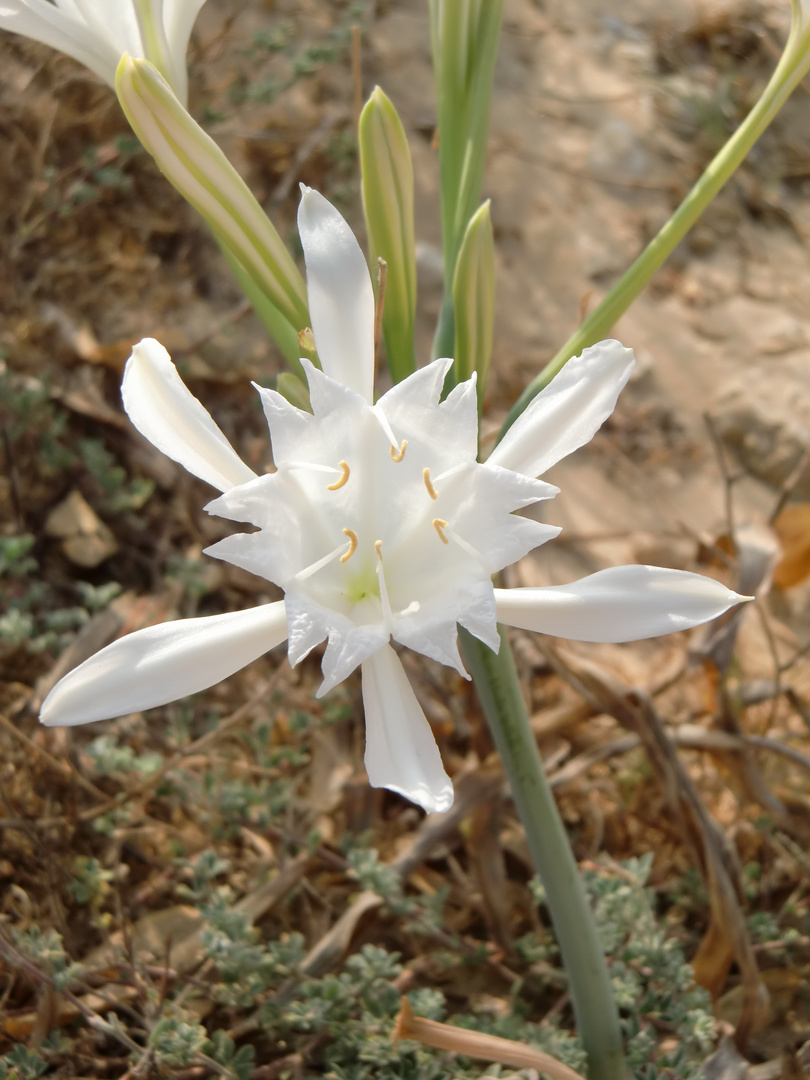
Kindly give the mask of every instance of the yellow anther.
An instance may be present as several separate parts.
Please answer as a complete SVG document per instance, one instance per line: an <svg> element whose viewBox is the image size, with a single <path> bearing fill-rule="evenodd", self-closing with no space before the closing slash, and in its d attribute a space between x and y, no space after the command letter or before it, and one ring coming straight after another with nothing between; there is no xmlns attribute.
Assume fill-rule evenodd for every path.
<svg viewBox="0 0 810 1080"><path fill-rule="evenodd" d="M350 470L346 461L342 460L338 464L342 471L342 474L339 480L332 484L327 486L327 490L334 491L343 487L348 481L350 474Z"/></svg>
<svg viewBox="0 0 810 1080"><path fill-rule="evenodd" d="M399 450L398 452L394 445L390 446L389 451L391 459L396 463L402 462L408 442L405 438L401 443Z"/></svg>
<svg viewBox="0 0 810 1080"><path fill-rule="evenodd" d="M426 488L429 495L432 500L437 500L438 495L430 479L430 471L428 467L425 467L423 471L423 477Z"/></svg>
<svg viewBox="0 0 810 1080"><path fill-rule="evenodd" d="M378 539L375 543L375 549L379 560L382 561L382 541Z"/></svg>
<svg viewBox="0 0 810 1080"><path fill-rule="evenodd" d="M340 557L340 562L344 563L348 561L357 549L358 543L357 533L349 528L343 528L342 532L348 537L350 546L347 552ZM348 468L346 471L346 476L348 476Z"/></svg>
<svg viewBox="0 0 810 1080"><path fill-rule="evenodd" d="M298 332L298 345L304 350L311 352L315 352L315 345L313 332L310 327L307 327Z"/></svg>
<svg viewBox="0 0 810 1080"><path fill-rule="evenodd" d="M448 522L437 517L432 522L433 526L436 530L439 537L446 546L449 542L443 531L444 528L448 526Z"/></svg>

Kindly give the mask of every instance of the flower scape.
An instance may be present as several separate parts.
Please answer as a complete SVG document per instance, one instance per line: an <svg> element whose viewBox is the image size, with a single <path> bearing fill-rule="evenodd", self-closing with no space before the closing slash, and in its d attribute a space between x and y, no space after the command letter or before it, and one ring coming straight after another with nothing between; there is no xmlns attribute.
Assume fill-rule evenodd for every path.
<svg viewBox="0 0 810 1080"><path fill-rule="evenodd" d="M396 791L429 811L447 811L454 791L431 730L391 641L466 673L458 646L459 624L495 651L499 649L498 623L588 642L622 642L661 635L707 622L744 598L710 578L672 569L635 565L606 569L565 586L505 589L493 587L492 576L556 535L559 529L521 516L515 511L554 496L558 489L536 477L590 439L611 412L634 366L633 353L614 340L603 341L572 360L529 405L484 463L478 460L478 412L474 377L440 398L452 359L438 359L406 378L374 402L374 296L368 269L356 239L338 211L315 190L303 187L298 222L305 258L311 324L322 370L304 359L313 412L302 411L273 390L257 387L270 431L275 471L259 476L244 464L201 403L187 390L164 347L150 338L136 345L126 368L121 395L130 420L156 447L222 493L205 508L214 515L256 527L255 532L234 534L207 548L206 554L237 565L278 585L285 599L242 611L163 623L122 637L66 675L44 700L40 718L46 726L88 723L151 708L212 686L286 640L292 666L326 640L319 697L361 667L366 730L365 764L371 785Z"/></svg>

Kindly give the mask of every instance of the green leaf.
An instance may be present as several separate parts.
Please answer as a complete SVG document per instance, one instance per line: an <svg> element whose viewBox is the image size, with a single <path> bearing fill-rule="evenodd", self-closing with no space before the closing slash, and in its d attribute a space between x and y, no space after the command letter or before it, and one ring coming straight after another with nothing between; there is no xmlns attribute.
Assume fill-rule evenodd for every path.
<svg viewBox="0 0 810 1080"><path fill-rule="evenodd" d="M491 93L504 0L430 0L431 41L436 83L439 138L442 220L445 268L445 291L450 292L458 253L468 223L479 203L486 155Z"/></svg>

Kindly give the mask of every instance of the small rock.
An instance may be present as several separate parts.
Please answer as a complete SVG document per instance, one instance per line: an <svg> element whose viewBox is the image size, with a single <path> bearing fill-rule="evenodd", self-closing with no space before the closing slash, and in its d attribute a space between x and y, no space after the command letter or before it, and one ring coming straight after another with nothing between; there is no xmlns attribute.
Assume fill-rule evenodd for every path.
<svg viewBox="0 0 810 1080"><path fill-rule="evenodd" d="M612 118L601 125L596 134L589 155L589 167L597 175L607 180L615 177L626 178L634 178L643 176L649 171L649 157L633 129L627 122L619 118Z"/></svg>
<svg viewBox="0 0 810 1080"><path fill-rule="evenodd" d="M805 323L786 312L781 312L759 326L755 338L754 345L758 353L765 355L779 355L808 345L808 330Z"/></svg>
<svg viewBox="0 0 810 1080"><path fill-rule="evenodd" d="M95 567L118 551L118 545L111 531L101 520L78 491L74 490L52 510L45 522L46 535L62 540L62 548L68 559L76 565L88 568Z"/></svg>
<svg viewBox="0 0 810 1080"><path fill-rule="evenodd" d="M790 475L810 442L810 353L804 352L754 365L724 387L712 412L718 432L748 470L755 476L776 487L781 486ZM797 497L806 498L810 496L810 475L804 474L795 491Z"/></svg>

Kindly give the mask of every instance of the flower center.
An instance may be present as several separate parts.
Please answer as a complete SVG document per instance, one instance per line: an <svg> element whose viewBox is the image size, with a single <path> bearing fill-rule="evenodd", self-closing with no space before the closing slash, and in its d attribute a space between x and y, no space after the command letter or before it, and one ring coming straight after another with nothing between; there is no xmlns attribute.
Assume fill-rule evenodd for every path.
<svg viewBox="0 0 810 1080"><path fill-rule="evenodd" d="M470 557L484 567L484 559L452 526L460 505L458 484L470 461L438 470L434 478L431 464L425 464L424 457L435 457L426 439L399 439L382 411L374 408L357 427L336 464L289 462L283 468L294 472L299 493L304 493L313 515L306 519L312 524L302 532L302 554L309 550L311 560L292 579L325 606L338 608L350 617L365 623L376 606L376 616L392 634L396 618L417 612L425 602L432 601L456 578L459 559Z"/></svg>

